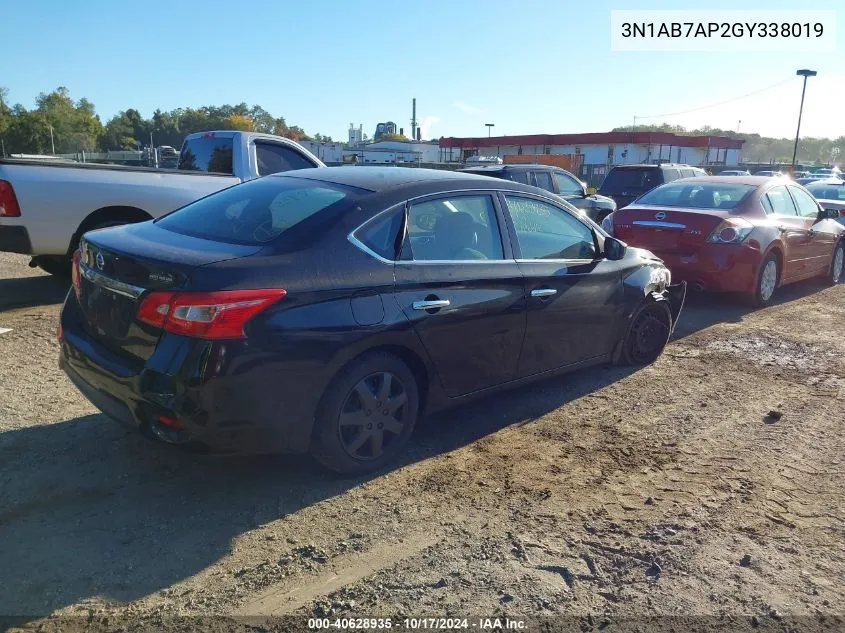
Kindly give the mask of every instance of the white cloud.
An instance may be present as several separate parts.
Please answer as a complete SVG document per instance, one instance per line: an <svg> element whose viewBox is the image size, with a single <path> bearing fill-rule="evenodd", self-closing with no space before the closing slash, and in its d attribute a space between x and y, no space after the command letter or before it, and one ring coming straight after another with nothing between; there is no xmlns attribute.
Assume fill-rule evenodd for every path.
<svg viewBox="0 0 845 633"><path fill-rule="evenodd" d="M451 105L461 111L465 114L469 115L476 116L483 114L483 110L462 101L456 101Z"/></svg>
<svg viewBox="0 0 845 633"><path fill-rule="evenodd" d="M421 137L424 139L430 139L430 129L436 124L440 123L441 119L436 116L428 115L423 118L419 125L421 133Z"/></svg>

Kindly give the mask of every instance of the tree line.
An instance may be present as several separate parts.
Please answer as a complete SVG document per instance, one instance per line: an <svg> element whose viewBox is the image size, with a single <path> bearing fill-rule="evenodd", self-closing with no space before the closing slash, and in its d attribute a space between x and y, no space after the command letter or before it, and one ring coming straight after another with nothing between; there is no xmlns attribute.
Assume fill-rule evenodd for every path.
<svg viewBox="0 0 845 633"><path fill-rule="evenodd" d="M794 144L794 138L782 138L764 137L755 133L744 133L705 126L701 128L689 130L683 126L664 124L655 125L640 125L614 128L612 132L670 132L678 135L701 136L721 136L745 141L741 151L742 162L757 163L791 163ZM845 152L845 135L834 139L826 138L803 137L799 138L796 161L800 163L831 164L842 160L842 154L835 154L835 147L841 152Z"/></svg>
<svg viewBox="0 0 845 633"><path fill-rule="evenodd" d="M155 146L168 145L179 148L185 136L197 132L225 129L260 132L278 135L298 141L309 140L332 142L331 137L318 134L309 135L300 126L288 125L284 117L275 117L260 106L245 104L181 108L168 111L157 109L148 120L133 108L121 111L104 124L97 114L93 103L84 98L75 101L66 87L60 87L49 93L41 93L37 96L34 109L28 110L21 104L8 105L8 89L0 87L0 140L6 155L14 153L41 154L63 154L83 151L136 150L151 144Z"/></svg>

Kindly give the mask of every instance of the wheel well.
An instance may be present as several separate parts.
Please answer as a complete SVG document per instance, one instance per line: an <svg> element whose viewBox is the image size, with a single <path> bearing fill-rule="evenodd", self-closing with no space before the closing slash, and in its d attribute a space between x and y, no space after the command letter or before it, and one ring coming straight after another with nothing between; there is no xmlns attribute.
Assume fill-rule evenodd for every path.
<svg viewBox="0 0 845 633"><path fill-rule="evenodd" d="M87 231L107 222L117 221L121 222L130 223L146 221L153 218L148 213L136 207L124 206L108 206L94 211L85 218L71 239L68 250L68 256L75 250L81 236Z"/></svg>

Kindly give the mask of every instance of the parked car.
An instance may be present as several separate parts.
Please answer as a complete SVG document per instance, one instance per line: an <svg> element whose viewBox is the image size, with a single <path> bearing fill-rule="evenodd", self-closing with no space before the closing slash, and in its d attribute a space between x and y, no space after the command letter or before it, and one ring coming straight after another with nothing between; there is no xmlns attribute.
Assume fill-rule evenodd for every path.
<svg viewBox="0 0 845 633"><path fill-rule="evenodd" d="M839 222L845 224L845 180L838 178L819 180L807 185L807 189L816 199L822 208L830 210L834 210L839 213Z"/></svg>
<svg viewBox="0 0 845 633"><path fill-rule="evenodd" d="M754 175L762 177L787 177L787 174L780 171L768 170L763 170L757 171Z"/></svg>
<svg viewBox="0 0 845 633"><path fill-rule="evenodd" d="M814 175L823 177L824 178L837 177L841 177L841 170L835 166L831 168L823 168L817 169L814 173Z"/></svg>
<svg viewBox="0 0 845 633"><path fill-rule="evenodd" d="M96 164L56 163L0 159L0 251L33 255L31 264L53 274L67 274L70 270L69 262L82 234L91 229L147 220L160 216L193 201L234 184L276 172L324 165L318 158L293 141L272 135L232 131L191 134L184 140L176 170Z"/></svg>
<svg viewBox="0 0 845 633"><path fill-rule="evenodd" d="M664 185L639 198L636 203L609 216L604 228L623 241L649 249L666 262L675 278L688 281L694 289L745 293L757 306L769 303L777 287L812 277L826 276L831 283L838 283L842 272L845 227L835 221L839 213L822 209L809 192L794 182L756 176L689 178Z"/></svg>
<svg viewBox="0 0 845 633"><path fill-rule="evenodd" d="M722 176L744 176L751 175L748 170L724 170L717 175Z"/></svg>
<svg viewBox="0 0 845 633"><path fill-rule="evenodd" d="M60 317L60 365L83 394L103 412L166 442L202 444L221 451L311 452L328 468L347 473L375 470L396 456L408 439L420 414L466 401L500 387L608 361L643 364L658 358L681 311L686 285L670 285L670 272L652 253L624 245L581 216L558 197L518 183L438 170L344 167L289 172L249 182L206 197L160 219L86 233L75 257L73 283Z"/></svg>
<svg viewBox="0 0 845 633"><path fill-rule="evenodd" d="M701 176L705 176L706 172L702 169L685 165L667 163L659 165L642 164L638 165L623 165L614 167L610 170L599 188L598 193L611 198L616 202L618 208L622 208L634 201L639 196L659 185L682 178Z"/></svg>
<svg viewBox="0 0 845 633"><path fill-rule="evenodd" d="M598 223L611 212L616 210L616 203L610 198L595 194L588 194L586 184L567 171L553 166L528 164L515 164L466 168L459 171L475 174L500 178L535 186L558 195L586 213L589 218Z"/></svg>
<svg viewBox="0 0 845 633"><path fill-rule="evenodd" d="M816 182L820 180L824 180L828 178L827 176L817 175L811 175L801 178L794 179L799 184L805 186L811 183Z"/></svg>
<svg viewBox="0 0 845 633"><path fill-rule="evenodd" d="M793 172L792 175L793 180L794 180L798 181L799 179L806 178L812 175L811 172L798 170Z"/></svg>

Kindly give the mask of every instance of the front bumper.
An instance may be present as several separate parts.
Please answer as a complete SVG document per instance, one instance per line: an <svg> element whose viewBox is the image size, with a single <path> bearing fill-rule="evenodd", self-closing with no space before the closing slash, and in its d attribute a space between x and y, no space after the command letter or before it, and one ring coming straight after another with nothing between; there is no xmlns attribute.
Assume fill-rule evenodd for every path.
<svg viewBox="0 0 845 633"><path fill-rule="evenodd" d="M7 252L25 254L32 254L32 247L27 228L22 226L6 225L0 225L0 251Z"/></svg>
<svg viewBox="0 0 845 633"><path fill-rule="evenodd" d="M747 293L753 290L761 258L761 251L746 245L708 244L703 245L696 253L690 255L656 252L655 253L671 271L673 279L685 281L697 290L721 292L732 292Z"/></svg>

